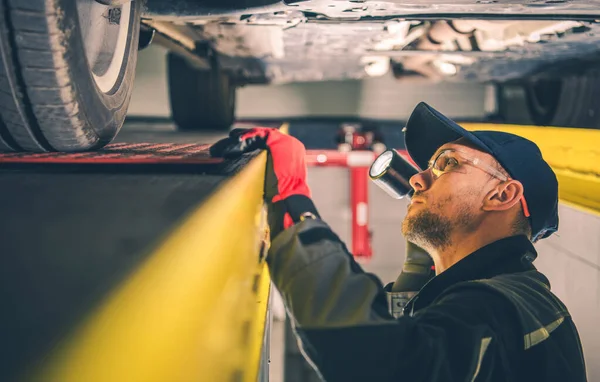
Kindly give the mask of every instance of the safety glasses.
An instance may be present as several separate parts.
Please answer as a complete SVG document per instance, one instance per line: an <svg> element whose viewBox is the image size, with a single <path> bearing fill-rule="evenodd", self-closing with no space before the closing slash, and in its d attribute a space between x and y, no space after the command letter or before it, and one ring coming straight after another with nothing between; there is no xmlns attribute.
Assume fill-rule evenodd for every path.
<svg viewBox="0 0 600 382"><path fill-rule="evenodd" d="M428 167L435 179L449 172L466 172L465 165L470 165L483 171L495 178L499 179L503 182L511 179L497 169L478 158L474 158L462 151L454 149L445 149L440 152L429 162ZM530 215L526 201L523 195L520 200L526 217L530 217Z"/></svg>
<svg viewBox="0 0 600 382"><path fill-rule="evenodd" d="M467 164L477 168L502 181L508 180L509 178L497 169L488 164L483 162L478 158L472 158L466 153L462 151L454 149L445 149L438 153L436 157L431 161L429 162L428 167L436 179L442 175L449 172L464 172L465 170L464 165Z"/></svg>

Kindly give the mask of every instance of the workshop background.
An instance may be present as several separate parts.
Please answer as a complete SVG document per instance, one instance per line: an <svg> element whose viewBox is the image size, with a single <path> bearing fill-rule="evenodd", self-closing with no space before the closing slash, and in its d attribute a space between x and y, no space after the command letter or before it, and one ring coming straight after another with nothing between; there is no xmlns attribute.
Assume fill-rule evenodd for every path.
<svg viewBox="0 0 600 382"><path fill-rule="evenodd" d="M418 102L425 101L449 116L459 120L481 120L493 106L490 88L480 84L427 84L395 81L391 76L358 81L312 83L275 86L249 86L237 92L237 114L239 119L282 119L300 117L356 117L399 121L398 129ZM600 319L600 217L561 204L560 209L560 229L558 233L536 245L539 255L536 266L549 277L553 290L567 305L581 334L590 381L600 381L600 333L596 330ZM369 190L369 216L372 233L373 258L363 268L378 275L384 283L393 281L400 271L404 254L404 241L400 229L407 205L405 201L395 201L371 183ZM134 119L141 117L166 121L170 115L167 88L165 50L154 46L140 52L137 76L128 116ZM349 169L329 168L309 168L309 184L313 192L315 202L323 217L351 248L351 216L349 186ZM271 342L271 382L283 381L283 343L284 333L281 308L276 302ZM130 122L123 129L130 128Z"/></svg>

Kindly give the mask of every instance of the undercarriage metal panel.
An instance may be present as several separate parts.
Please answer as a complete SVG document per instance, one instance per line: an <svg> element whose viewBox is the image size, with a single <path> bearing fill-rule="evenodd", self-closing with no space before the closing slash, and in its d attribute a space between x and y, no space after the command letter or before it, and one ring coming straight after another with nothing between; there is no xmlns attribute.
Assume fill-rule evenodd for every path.
<svg viewBox="0 0 600 382"><path fill-rule="evenodd" d="M283 49L280 54L266 54L261 58L264 64L266 80L273 83L299 82L327 80L358 79L366 77L365 68L365 57L379 56L388 57L400 62L407 57L427 55L434 59L440 58L454 62L465 62L458 66L458 74L444 79L448 81L472 81L481 82L506 81L524 77L555 63L577 59L585 61L600 60L600 24L587 24L587 31L558 37L549 37L541 43L526 43L521 46L514 46L502 51L487 52L479 51L443 51L439 52L412 50L373 51L373 47L386 38L386 25L382 22L372 22L324 24L313 22L306 22L285 30L281 35ZM234 49L226 53L234 58L237 54L247 57L248 52L242 54ZM249 28L260 28L258 25Z"/></svg>
<svg viewBox="0 0 600 382"><path fill-rule="evenodd" d="M442 17L473 15L477 17L484 17L493 15L525 17L529 15L541 15L551 19L563 16L600 16L600 0L523 0L519 1L507 0L417 0L368 1L354 0L324 0L276 1L272 0L232 1L169 0L147 0L144 16L155 18L171 17L182 18L190 20L198 16L217 16L254 13L258 10L271 11L296 9L305 12L314 12L333 19L357 19L363 17L404 17L411 16L419 18L426 17Z"/></svg>
<svg viewBox="0 0 600 382"><path fill-rule="evenodd" d="M405 68L405 73L411 73L422 64L428 67L428 73L418 72L431 80L466 81L506 81L534 74L552 65L570 60L593 61L600 57L600 0L392 0L388 1L326 0L283 1L261 0L238 1L238 10L228 2L192 0L148 0L146 17L156 21L186 25L194 31L194 39L198 42L208 42L224 59L222 64L242 82L264 82L279 83L330 80L357 79L384 74L389 68ZM440 20L453 20L454 24L470 20L485 20L494 29L493 24L505 21L530 25L550 20L552 24L576 24L578 26L544 32L539 39L529 40L518 32L511 37L501 37L497 45L492 32L489 44L466 49L457 45L453 47L441 46L424 48L415 42L428 39L428 29ZM456 73L440 75L433 72L429 67L440 62L456 66ZM407 36L420 31L424 33L413 38ZM377 70L367 71L377 65Z"/></svg>
<svg viewBox="0 0 600 382"><path fill-rule="evenodd" d="M311 0L296 2L288 1L288 5L296 5L300 10L321 13L330 18L367 17L411 16L424 17L446 15L483 15L500 15L504 16L513 15L521 16L532 15L546 15L551 18L561 15L600 15L600 1L596 0L523 0L519 1L503 0L423 0L363 1L331 0Z"/></svg>
<svg viewBox="0 0 600 382"><path fill-rule="evenodd" d="M593 65L597 66L600 62L600 25L594 25L584 36L578 35L566 36L560 39L544 43L531 44L521 47L515 47L506 52L502 57L480 59L471 65L461 67L458 75L448 80L454 81L476 81L480 82L491 81L501 82L520 78L550 69L552 66L565 68L563 75L586 69Z"/></svg>

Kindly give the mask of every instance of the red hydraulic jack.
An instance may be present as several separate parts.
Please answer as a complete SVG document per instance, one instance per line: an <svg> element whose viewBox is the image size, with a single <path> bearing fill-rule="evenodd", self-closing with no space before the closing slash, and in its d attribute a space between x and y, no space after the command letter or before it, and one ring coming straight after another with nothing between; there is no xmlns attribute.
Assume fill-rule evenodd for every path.
<svg viewBox="0 0 600 382"><path fill-rule="evenodd" d="M330 150L307 150L307 164L313 166L325 166L348 167L350 171L350 196L352 215L352 251L357 261L367 261L372 257L371 234L369 227L368 190L369 182L368 171L376 156L385 150L385 146L374 131L366 131L355 125L348 124L343 126L338 137L338 151Z"/></svg>

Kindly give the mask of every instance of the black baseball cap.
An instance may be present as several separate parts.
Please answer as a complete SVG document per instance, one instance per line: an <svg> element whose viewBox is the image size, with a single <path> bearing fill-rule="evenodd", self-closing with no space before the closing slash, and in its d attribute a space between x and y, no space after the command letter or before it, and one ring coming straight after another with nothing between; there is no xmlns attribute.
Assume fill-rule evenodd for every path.
<svg viewBox="0 0 600 382"><path fill-rule="evenodd" d="M442 145L459 139L464 138L480 150L491 155L497 160L513 179L520 181L524 188L524 198L530 214L529 220L532 230L532 240L536 241L549 236L558 229L558 182L556 176L551 168L543 158L538 146L533 142L520 136L504 132L490 131L468 131L424 102L420 102L416 107L407 122L405 133L405 142L408 153L421 169L426 169L431 158Z"/></svg>

